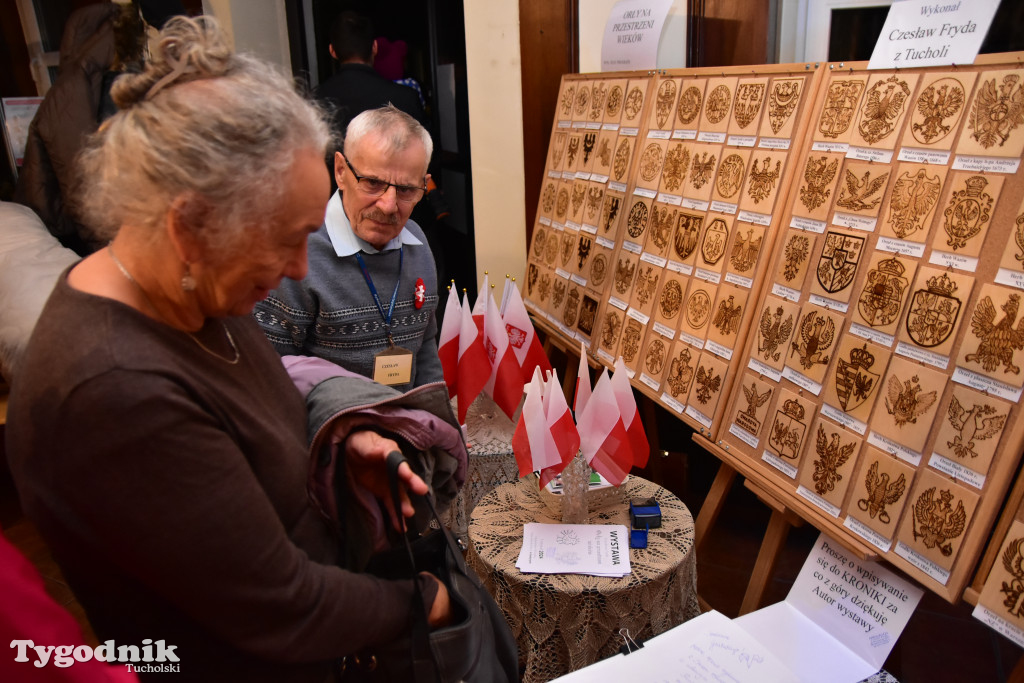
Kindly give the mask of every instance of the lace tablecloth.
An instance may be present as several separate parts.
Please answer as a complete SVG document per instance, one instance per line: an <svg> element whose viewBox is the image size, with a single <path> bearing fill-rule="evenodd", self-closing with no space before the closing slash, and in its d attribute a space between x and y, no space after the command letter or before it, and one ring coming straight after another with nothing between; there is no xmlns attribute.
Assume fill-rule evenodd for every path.
<svg viewBox="0 0 1024 683"><path fill-rule="evenodd" d="M630 477L622 486L622 498L590 512L591 524L611 523L629 525L627 501L633 497L655 497L661 506L663 526L649 532L648 549L630 549L631 574L623 579L566 574L552 575L521 573L514 567L523 542L523 527L526 522L560 523L557 513L544 504L533 479L502 485L482 498L472 513L469 527L470 547L467 558L503 611L518 642L521 665L525 665L524 683L551 680L617 652L623 642L619 629L628 629L631 637L647 639L700 614L697 598L693 518L681 500L661 487L639 477Z"/></svg>
<svg viewBox="0 0 1024 683"><path fill-rule="evenodd" d="M515 424L487 397L482 395L476 399L467 412L466 421L467 442L469 458L466 481L450 507L444 520L447 527L458 537L465 541L469 540L467 532L469 517L477 503L499 484L518 481L519 475L518 466L515 460L511 443ZM453 400L453 411L457 406Z"/></svg>

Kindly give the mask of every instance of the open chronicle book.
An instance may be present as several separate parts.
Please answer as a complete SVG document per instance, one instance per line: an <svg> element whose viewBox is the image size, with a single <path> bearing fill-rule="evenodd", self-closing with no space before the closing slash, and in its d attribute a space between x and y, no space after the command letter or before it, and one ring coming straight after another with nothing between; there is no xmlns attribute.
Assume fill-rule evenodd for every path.
<svg viewBox="0 0 1024 683"><path fill-rule="evenodd" d="M561 683L581 683L617 680L699 683L705 681L839 683L856 683L878 673L922 596L924 591L876 562L862 561L850 555L841 545L822 534L805 562L786 600L732 620L717 612L708 612L647 641L628 655L617 655L558 679Z"/></svg>

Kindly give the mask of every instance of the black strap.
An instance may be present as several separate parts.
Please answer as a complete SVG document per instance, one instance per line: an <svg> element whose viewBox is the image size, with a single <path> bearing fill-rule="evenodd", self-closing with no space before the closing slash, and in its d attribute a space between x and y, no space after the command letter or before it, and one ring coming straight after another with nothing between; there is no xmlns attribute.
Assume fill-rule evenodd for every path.
<svg viewBox="0 0 1024 683"><path fill-rule="evenodd" d="M417 681L434 680L440 683L441 675L429 639L430 629L414 555L407 533L400 533L407 551L411 578L414 586L414 615L411 634L412 650L411 654L414 665L414 674ZM401 451L391 451L386 458L390 491L395 512L404 526L399 488L398 468L407 461ZM435 519L440 523L432 498L428 493L425 498ZM461 554L457 553L457 557L461 560ZM442 531L448 531L441 525Z"/></svg>

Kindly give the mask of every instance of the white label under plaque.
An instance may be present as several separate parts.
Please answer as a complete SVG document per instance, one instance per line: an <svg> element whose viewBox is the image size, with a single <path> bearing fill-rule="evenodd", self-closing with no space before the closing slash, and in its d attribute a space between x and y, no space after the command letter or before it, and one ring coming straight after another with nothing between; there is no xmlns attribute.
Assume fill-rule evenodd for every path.
<svg viewBox="0 0 1024 683"><path fill-rule="evenodd" d="M977 269L978 263L978 258L968 256L940 251L933 251L929 258L929 263L974 273Z"/></svg>
<svg viewBox="0 0 1024 683"><path fill-rule="evenodd" d="M759 441L759 439L734 423L730 425L729 433L736 437L752 448L757 448Z"/></svg>
<svg viewBox="0 0 1024 683"><path fill-rule="evenodd" d="M539 217L538 222L545 226L549 227L551 224L551 219L547 217Z"/></svg>
<svg viewBox="0 0 1024 683"><path fill-rule="evenodd" d="M759 374L772 379L773 381L778 382L782 380L782 372L768 366L756 358L750 357L748 361L748 367L755 372Z"/></svg>
<svg viewBox="0 0 1024 683"><path fill-rule="evenodd" d="M570 273L560 268L556 268L555 273L560 277L564 279L570 279Z"/></svg>
<svg viewBox="0 0 1024 683"><path fill-rule="evenodd" d="M937 453L933 453L929 461L930 466L972 486L980 490L983 488L986 476L968 468Z"/></svg>
<svg viewBox="0 0 1024 683"><path fill-rule="evenodd" d="M610 365L614 365L615 358L609 353L603 349L599 349L597 353L599 357Z"/></svg>
<svg viewBox="0 0 1024 683"><path fill-rule="evenodd" d="M587 283L586 279L576 274L570 274L570 280L576 284L582 287L586 287Z"/></svg>
<svg viewBox="0 0 1024 683"><path fill-rule="evenodd" d="M787 365L782 372L782 376L804 389L811 392L816 396L820 395L822 386L800 373L791 369Z"/></svg>
<svg viewBox="0 0 1024 683"><path fill-rule="evenodd" d="M649 130L647 138L652 139L658 139L665 140L670 139L671 135L671 131L665 130Z"/></svg>
<svg viewBox="0 0 1024 683"><path fill-rule="evenodd" d="M733 353L732 349L726 347L711 340L707 340L705 344L705 348L726 361L731 360Z"/></svg>
<svg viewBox="0 0 1024 683"><path fill-rule="evenodd" d="M658 334L668 339L669 340L673 340L675 336L675 330L659 322L654 322L653 328Z"/></svg>
<svg viewBox="0 0 1024 683"><path fill-rule="evenodd" d="M839 226L870 232L874 231L877 223L877 219L873 217L866 217L853 214L848 214L840 212L835 212L832 223Z"/></svg>
<svg viewBox="0 0 1024 683"><path fill-rule="evenodd" d="M850 327L850 333L854 335L886 347L891 348L895 340L894 337L853 322Z"/></svg>
<svg viewBox="0 0 1024 683"><path fill-rule="evenodd" d="M660 383L657 379L652 378L645 373L641 371L640 381L649 387L653 390L657 391L660 387Z"/></svg>
<svg viewBox="0 0 1024 683"><path fill-rule="evenodd" d="M672 138L682 140L692 140L696 139L697 134L697 130L689 129L677 129L673 131Z"/></svg>
<svg viewBox="0 0 1024 683"><path fill-rule="evenodd" d="M671 260L668 260L666 267L669 271L679 273L688 276L692 274L693 267L690 265Z"/></svg>
<svg viewBox="0 0 1024 683"><path fill-rule="evenodd" d="M844 526L863 538L879 549L883 552L888 552L892 546L892 540L883 536L853 517L847 516L844 522Z"/></svg>
<svg viewBox="0 0 1024 683"><path fill-rule="evenodd" d="M810 303L820 306L828 310L841 312L845 314L848 310L849 303L841 302L815 294L811 294L809 298Z"/></svg>
<svg viewBox="0 0 1024 683"><path fill-rule="evenodd" d="M609 303L613 306L625 312L628 307L627 304L616 297L610 295L609 299Z"/></svg>
<svg viewBox="0 0 1024 683"><path fill-rule="evenodd" d="M893 155L893 151L884 149L852 146L847 150L846 157L848 158L872 162L883 163L890 163Z"/></svg>
<svg viewBox="0 0 1024 683"><path fill-rule="evenodd" d="M773 283L772 293L775 295L793 302L797 302L800 300L801 292L797 290L781 285L777 283Z"/></svg>
<svg viewBox="0 0 1024 683"><path fill-rule="evenodd" d="M910 162L944 166L948 164L951 153L949 150L930 150L918 148L902 147L898 156L898 160Z"/></svg>
<svg viewBox="0 0 1024 683"><path fill-rule="evenodd" d="M903 342L898 342L896 349L896 353L907 358L933 366L943 370L947 369L949 362L949 358L920 348L914 345Z"/></svg>
<svg viewBox="0 0 1024 683"><path fill-rule="evenodd" d="M633 194L639 196L650 199L654 199L657 195L657 191L652 189L636 187Z"/></svg>
<svg viewBox="0 0 1024 683"><path fill-rule="evenodd" d="M1022 389L1013 387L961 367L957 366L952 376L952 380L964 385L999 397L1014 402L1019 402L1022 394Z"/></svg>
<svg viewBox="0 0 1024 683"><path fill-rule="evenodd" d="M751 289L754 281L750 278L738 275L730 272L726 274L725 278L726 282L749 289Z"/></svg>
<svg viewBox="0 0 1024 683"><path fill-rule="evenodd" d="M812 151L831 152L839 152L844 154L848 151L850 146L849 143L830 142L820 141L815 141L812 146Z"/></svg>
<svg viewBox="0 0 1024 683"><path fill-rule="evenodd" d="M739 212L737 219L740 221L768 227L771 223L772 215L759 213L745 210Z"/></svg>
<svg viewBox="0 0 1024 683"><path fill-rule="evenodd" d="M614 241L606 237L602 236L598 236L597 239L598 244L605 248L610 249L614 249L615 245Z"/></svg>
<svg viewBox="0 0 1024 683"><path fill-rule="evenodd" d="M946 585L949 579L949 572L936 564L929 559L921 555L901 541L896 543L895 553L905 559L917 568L938 582L942 585Z"/></svg>
<svg viewBox="0 0 1024 683"><path fill-rule="evenodd" d="M840 512L840 508L830 503L814 492L801 485L798 487L797 494L804 498L831 516L837 518Z"/></svg>
<svg viewBox="0 0 1024 683"><path fill-rule="evenodd" d="M707 211L709 207L709 202L701 200L683 197L681 205L684 208L696 211Z"/></svg>
<svg viewBox="0 0 1024 683"><path fill-rule="evenodd" d="M641 256L641 261L662 268L666 267L667 259L658 256L645 251Z"/></svg>
<svg viewBox="0 0 1024 683"><path fill-rule="evenodd" d="M722 132L721 133L704 131L698 134L697 139L699 142L720 143L724 143L726 140L726 133Z"/></svg>
<svg viewBox="0 0 1024 683"><path fill-rule="evenodd" d="M626 184L624 183L613 181L609 181L608 186L610 190L618 192L625 193L627 188Z"/></svg>
<svg viewBox="0 0 1024 683"><path fill-rule="evenodd" d="M704 340L680 330L678 334L680 339L697 348L703 350L704 346Z"/></svg>
<svg viewBox="0 0 1024 683"><path fill-rule="evenodd" d="M791 220L790 227L819 234L824 233L826 226L826 222L797 216L793 216Z"/></svg>
<svg viewBox="0 0 1024 683"><path fill-rule="evenodd" d="M1000 268L995 279L997 283L1009 285L1020 289L1024 289L1024 273L1003 268Z"/></svg>
<svg viewBox="0 0 1024 683"><path fill-rule="evenodd" d="M826 403L822 405L821 412L825 416L850 429L862 435L867 431L867 425L859 420L834 407Z"/></svg>
<svg viewBox="0 0 1024 683"><path fill-rule="evenodd" d="M925 251L925 244L895 239L890 237L880 236L876 244L876 249L882 251L909 256L916 258L922 258Z"/></svg>
<svg viewBox="0 0 1024 683"><path fill-rule="evenodd" d="M681 195L676 195L664 193L659 192L657 196L657 201L667 204L676 206L680 206L683 199Z"/></svg>
<svg viewBox="0 0 1024 683"><path fill-rule="evenodd" d="M786 138L766 138L762 137L758 143L758 147L767 149L788 150L791 144L790 140Z"/></svg>
<svg viewBox="0 0 1024 683"><path fill-rule="evenodd" d="M922 454L889 439L873 431L871 431L868 437L868 443L915 466L919 465L922 458Z"/></svg>
<svg viewBox="0 0 1024 683"><path fill-rule="evenodd" d="M631 318L641 323L642 325L646 326L649 321L649 316L644 314L638 310L631 307L627 310L627 315Z"/></svg>
<svg viewBox="0 0 1024 683"><path fill-rule="evenodd" d="M983 605L977 604L972 613L972 616L1024 649L1024 631L1012 624L1006 621L998 615L987 608Z"/></svg>
<svg viewBox="0 0 1024 683"><path fill-rule="evenodd" d="M661 394L661 400L666 405L677 413L682 414L684 410L684 405L666 392Z"/></svg>
<svg viewBox="0 0 1024 683"><path fill-rule="evenodd" d="M729 135L727 145L739 147L754 147L757 138L756 136L736 135Z"/></svg>
<svg viewBox="0 0 1024 683"><path fill-rule="evenodd" d="M642 249L641 245L632 242L624 239L622 247L625 251L638 255L642 253Z"/></svg>
<svg viewBox="0 0 1024 683"><path fill-rule="evenodd" d="M1007 158L976 156L962 156L958 155L954 160L952 170L981 171L995 173L1015 174L1018 170L1020 161L1018 157Z"/></svg>
<svg viewBox="0 0 1024 683"><path fill-rule="evenodd" d="M624 127L620 128L618 132L622 135L631 137L635 137L639 134L639 129L635 127Z"/></svg>
<svg viewBox="0 0 1024 683"><path fill-rule="evenodd" d="M695 420L709 430L712 424L712 419L703 414L692 406L687 406L684 413Z"/></svg>
<svg viewBox="0 0 1024 683"><path fill-rule="evenodd" d="M739 205L726 202L716 201L711 201L710 207L712 211L732 215L736 214Z"/></svg>
<svg viewBox="0 0 1024 683"><path fill-rule="evenodd" d="M762 460L766 462L770 465L789 477L795 479L798 472L797 468L777 456L769 451L765 450L762 456Z"/></svg>
<svg viewBox="0 0 1024 683"><path fill-rule="evenodd" d="M718 272L708 271L699 267L695 269L695 276L700 279L717 284L719 284L721 280L721 276Z"/></svg>

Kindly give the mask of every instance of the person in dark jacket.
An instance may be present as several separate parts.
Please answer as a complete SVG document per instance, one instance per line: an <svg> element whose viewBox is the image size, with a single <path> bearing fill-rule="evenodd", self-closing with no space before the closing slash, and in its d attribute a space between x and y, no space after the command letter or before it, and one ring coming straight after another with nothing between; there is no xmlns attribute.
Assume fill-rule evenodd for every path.
<svg viewBox="0 0 1024 683"><path fill-rule="evenodd" d="M373 66L378 47L373 35L373 28L370 19L350 11L344 11L337 16L332 25L330 35L330 54L339 63L337 73L316 88L315 97L325 104L332 113L332 128L337 140L341 140L350 121L361 112L391 104L416 119L420 124L429 129L424 110L415 91L407 86L397 84L379 75Z"/></svg>
<svg viewBox="0 0 1024 683"><path fill-rule="evenodd" d="M80 8L69 16L62 35L58 76L48 92L29 128L24 161L15 191L14 200L34 210L51 232L65 246L84 256L103 246L106 241L87 228L75 203L70 201L76 180L75 159L90 134L94 133L102 122L116 111L109 94L114 79L123 72L140 70L146 43L146 23L160 29L168 18L186 12L180 0L138 0L130 4L100 3Z"/></svg>

